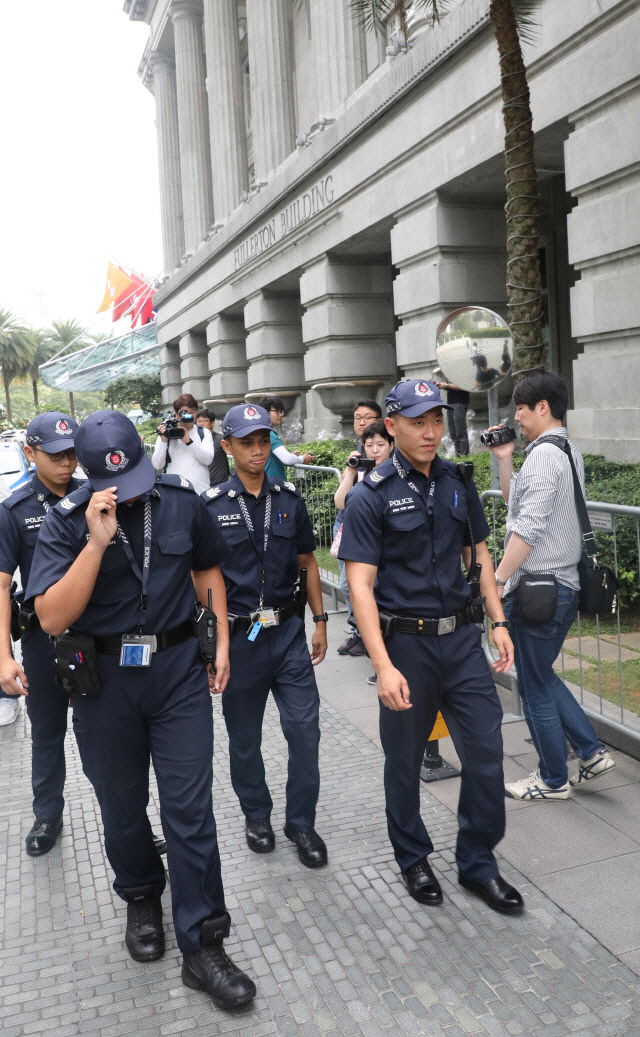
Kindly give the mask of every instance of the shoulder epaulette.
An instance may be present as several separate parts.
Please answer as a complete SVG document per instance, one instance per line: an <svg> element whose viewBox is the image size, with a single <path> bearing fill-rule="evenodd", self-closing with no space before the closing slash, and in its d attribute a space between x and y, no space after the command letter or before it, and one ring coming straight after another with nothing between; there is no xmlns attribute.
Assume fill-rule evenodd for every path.
<svg viewBox="0 0 640 1037"><path fill-rule="evenodd" d="M20 502L26 499L35 492L35 488L31 482L27 482L14 491L13 493L2 502L6 508L10 509Z"/></svg>
<svg viewBox="0 0 640 1037"><path fill-rule="evenodd" d="M78 506L88 502L92 496L93 490L88 486L82 486L56 504L53 510L63 515L67 515L74 511Z"/></svg>
<svg viewBox="0 0 640 1037"><path fill-rule="evenodd" d="M362 481L366 485L371 489L375 489L385 481L390 476L397 473L392 461L389 459L367 474Z"/></svg>
<svg viewBox="0 0 640 1037"><path fill-rule="evenodd" d="M295 484L289 481L274 477L270 480L273 485L273 488L278 492L284 489L298 496L300 496L299 492Z"/></svg>
<svg viewBox="0 0 640 1037"><path fill-rule="evenodd" d="M227 482L211 487L200 495L207 501L215 499L228 493L232 483L228 480Z"/></svg>
<svg viewBox="0 0 640 1037"><path fill-rule="evenodd" d="M192 483L181 475L163 473L156 477L156 482L165 485L172 486L195 492Z"/></svg>

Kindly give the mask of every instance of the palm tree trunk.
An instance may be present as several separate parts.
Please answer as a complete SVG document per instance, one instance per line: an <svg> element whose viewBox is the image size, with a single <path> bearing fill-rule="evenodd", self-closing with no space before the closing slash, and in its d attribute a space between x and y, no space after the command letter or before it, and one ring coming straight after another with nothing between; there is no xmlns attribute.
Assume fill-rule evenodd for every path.
<svg viewBox="0 0 640 1037"><path fill-rule="evenodd" d="M507 285L509 320L514 340L514 359L513 372L517 381L524 373L544 368L546 359L542 328L542 304L540 270L538 250L538 198L533 146L534 142L529 89L513 7L512 0L491 0L490 16L499 50L505 133L507 240Z"/></svg>
<svg viewBox="0 0 640 1037"><path fill-rule="evenodd" d="M9 389L10 381L8 377L7 373L3 367L3 380L5 395L6 406L6 410L7 418L10 423L12 422L12 416L10 396Z"/></svg>
<svg viewBox="0 0 640 1037"><path fill-rule="evenodd" d="M38 399L37 382L37 378L33 378L32 381L33 396L34 402L34 413L37 414L38 410Z"/></svg>
<svg viewBox="0 0 640 1037"><path fill-rule="evenodd" d="M69 392L69 406L70 410L69 412L71 416L71 417L75 418L74 403L73 392Z"/></svg>

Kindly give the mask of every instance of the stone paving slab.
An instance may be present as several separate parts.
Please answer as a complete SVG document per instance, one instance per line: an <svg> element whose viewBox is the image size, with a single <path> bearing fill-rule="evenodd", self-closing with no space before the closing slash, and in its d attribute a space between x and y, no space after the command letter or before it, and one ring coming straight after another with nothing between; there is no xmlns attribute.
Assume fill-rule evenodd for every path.
<svg viewBox="0 0 640 1037"><path fill-rule="evenodd" d="M278 840L275 854L263 858L250 853L244 841L243 826L228 777L228 754L220 704L215 701L216 751L214 798L225 883L233 927L227 950L257 979L259 993L254 1005L231 1013L217 1011L206 996L181 986L179 954L171 925L169 889L164 895L167 953L162 961L146 965L132 962L123 946L125 907L112 892L95 799L81 771L72 734L68 736L67 806L62 840L47 857L33 860L24 854L23 839L30 826L30 747L26 713L12 726L0 729L0 1033L5 1037L85 1035L155 1037L179 1033L205 1037L237 1033L245 1037L405 1037L464 1037L469 1034L604 1037L616 1034L640 1034L640 979L512 867L502 861L503 874L523 891L528 911L521 919L500 917L457 886L454 859L456 818L426 790L422 790L423 811L437 850L431 859L443 885L445 904L432 910L407 898L389 848L384 821L381 751L332 706L323 701L321 754L322 788L317 825L329 847L331 866L316 873L303 868L281 832L286 749L273 703L267 708L264 744L265 760L275 805L273 818ZM149 807L152 824L159 826L156 787Z"/></svg>

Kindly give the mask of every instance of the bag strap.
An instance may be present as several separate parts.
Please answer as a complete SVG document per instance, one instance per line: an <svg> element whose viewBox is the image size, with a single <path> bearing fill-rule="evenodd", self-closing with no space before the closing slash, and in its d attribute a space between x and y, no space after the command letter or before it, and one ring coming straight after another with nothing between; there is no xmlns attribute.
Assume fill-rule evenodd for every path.
<svg viewBox="0 0 640 1037"><path fill-rule="evenodd" d="M167 447L165 464L162 470L163 473L166 473L168 466L171 462L171 458L169 450L169 444L167 444ZM204 440L204 431L201 426L196 426L199 435L200 441Z"/></svg>
<svg viewBox="0 0 640 1037"><path fill-rule="evenodd" d="M597 558L597 546L587 510L586 503L575 465L568 439L559 437L546 437L541 443L550 444L563 451L568 458L571 469L574 487L574 495L577 513L582 535L584 553L596 564Z"/></svg>

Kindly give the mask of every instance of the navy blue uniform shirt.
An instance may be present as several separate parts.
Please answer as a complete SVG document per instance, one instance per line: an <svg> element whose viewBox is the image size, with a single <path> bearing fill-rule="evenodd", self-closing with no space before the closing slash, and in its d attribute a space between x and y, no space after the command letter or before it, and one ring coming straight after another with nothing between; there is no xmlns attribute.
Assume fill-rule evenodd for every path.
<svg viewBox="0 0 640 1037"><path fill-rule="evenodd" d="M29 577L34 553L40 528L48 513L61 499L58 495L49 490L34 473L28 483L18 489L0 504L0 571L12 575L19 567L22 587L26 587ZM81 484L72 477L68 486L68 493L75 491Z"/></svg>
<svg viewBox="0 0 640 1037"><path fill-rule="evenodd" d="M264 607L278 608L291 601L298 576L297 555L315 551L315 540L306 506L293 484L278 478L265 477L261 490L257 498L245 489L235 473L228 482L207 491L202 495L208 511L231 551L231 556L221 566L226 586L229 612L236 615L246 615L258 609L263 558L264 530L267 493L271 496L271 520L265 568ZM243 496L255 533L251 535L244 520L238 501L239 494Z"/></svg>
<svg viewBox="0 0 640 1037"><path fill-rule="evenodd" d="M466 487L457 474L455 465L435 455L428 477L418 471L396 450L397 458L420 493L416 493L397 472L391 458L370 473L351 491L345 513L339 557L376 566L378 571L374 594L378 606L396 614L440 618L461 610L470 598L470 590L461 568L462 546L471 544L466 520L470 520L476 544L484 541L490 532L474 482ZM427 514L427 499L432 481L434 485L433 500L433 530Z"/></svg>
<svg viewBox="0 0 640 1037"><path fill-rule="evenodd" d="M201 499L185 480L173 475L157 476L155 487L131 506L124 504L117 506L118 520L142 570L145 499L151 499L152 537L146 627L146 633L156 634L176 627L192 616L195 597L190 570L203 571L220 564L228 555L228 551ZM73 625L74 630L104 637L135 631L138 627L141 583L131 568L120 539L117 535L105 550L94 589L86 609ZM55 506L48 514L39 537L26 594L28 600L44 593L64 576L88 541L85 511L93 491L88 483Z"/></svg>

